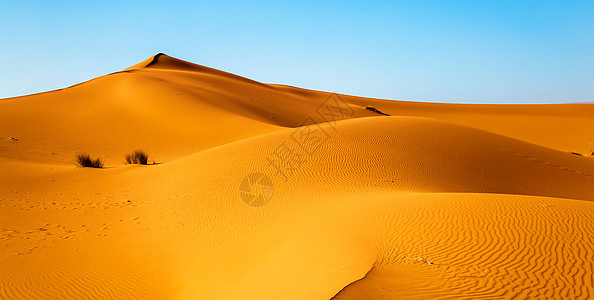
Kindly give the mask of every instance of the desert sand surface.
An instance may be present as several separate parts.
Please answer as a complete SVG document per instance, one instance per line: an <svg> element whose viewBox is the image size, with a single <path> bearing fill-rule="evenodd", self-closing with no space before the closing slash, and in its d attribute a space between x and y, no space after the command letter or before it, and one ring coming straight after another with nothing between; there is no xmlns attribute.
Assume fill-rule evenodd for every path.
<svg viewBox="0 0 594 300"><path fill-rule="evenodd" d="M364 98L263 83L159 54L127 69L60 90L0 100L0 299L517 299L591 299L594 295L594 201L594 104L526 105L484 105L427 103ZM82 152L103 158L104 168L80 168L75 165L75 154ZM134 149L148 150L150 165L126 165L124 156Z"/></svg>

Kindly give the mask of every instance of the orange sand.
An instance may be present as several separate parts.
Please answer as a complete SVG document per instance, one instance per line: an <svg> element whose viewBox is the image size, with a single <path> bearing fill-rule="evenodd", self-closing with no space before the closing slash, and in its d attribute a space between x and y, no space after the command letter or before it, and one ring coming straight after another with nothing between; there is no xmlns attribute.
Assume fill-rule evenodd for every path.
<svg viewBox="0 0 594 300"><path fill-rule="evenodd" d="M0 100L0 299L112 298L171 299L297 299L558 298L587 299L594 296L594 158L587 155L594 146L594 104L535 105L474 105L422 103L361 98L261 83L163 55L158 55L122 71L57 91ZM246 205L243 181L253 173L262 173L273 185L252 186L252 195L265 195ZM104 169L76 168L73 155L83 151L105 159ZM146 149L156 165L124 165L124 155L135 149ZM279 163L286 167L281 172L273 167Z"/></svg>

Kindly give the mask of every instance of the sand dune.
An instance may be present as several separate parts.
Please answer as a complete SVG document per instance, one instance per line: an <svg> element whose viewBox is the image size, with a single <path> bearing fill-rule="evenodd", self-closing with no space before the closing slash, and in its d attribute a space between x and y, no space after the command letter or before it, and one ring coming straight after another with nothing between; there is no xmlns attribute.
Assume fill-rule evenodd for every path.
<svg viewBox="0 0 594 300"><path fill-rule="evenodd" d="M159 54L127 69L61 90L29 96L0 100L0 217L0 298L15 299L94 298L215 299L297 299L558 298L589 299L594 293L594 214L594 158L567 153L571 151L586 154L594 145L594 105L449 105L368 99L266 84ZM270 179L271 186L251 186L265 189L264 203L247 202L242 184L254 172ZM105 158L105 169L75 168L74 154L85 151ZM124 165L124 154L136 148L147 149L158 165Z"/></svg>

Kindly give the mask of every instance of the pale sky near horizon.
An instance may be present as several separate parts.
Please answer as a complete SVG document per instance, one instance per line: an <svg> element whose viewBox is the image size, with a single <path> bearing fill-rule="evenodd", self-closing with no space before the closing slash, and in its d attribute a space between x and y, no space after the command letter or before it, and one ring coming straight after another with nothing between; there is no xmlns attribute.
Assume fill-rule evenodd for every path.
<svg viewBox="0 0 594 300"><path fill-rule="evenodd" d="M375 98L438 102L473 103L557 103L594 101L594 1L557 1L539 0L491 1L484 0L418 1L200 1L191 4L173 1L9 1L0 6L0 54L4 58L0 67L0 99L62 88L129 67L159 52L263 82L284 84L306 88Z"/></svg>

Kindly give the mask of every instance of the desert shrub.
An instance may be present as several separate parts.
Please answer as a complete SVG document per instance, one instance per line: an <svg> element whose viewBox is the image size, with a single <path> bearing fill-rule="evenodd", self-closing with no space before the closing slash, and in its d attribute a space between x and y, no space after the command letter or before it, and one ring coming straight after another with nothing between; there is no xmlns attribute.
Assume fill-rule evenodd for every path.
<svg viewBox="0 0 594 300"><path fill-rule="evenodd" d="M126 155L125 158L127 164L139 164L146 165L148 161L148 155L147 151L141 150L134 150L133 152Z"/></svg>
<svg viewBox="0 0 594 300"><path fill-rule="evenodd" d="M92 159L89 154L83 153L80 153L76 154L76 164L80 167L103 168L103 160L99 157L95 158L97 159Z"/></svg>

